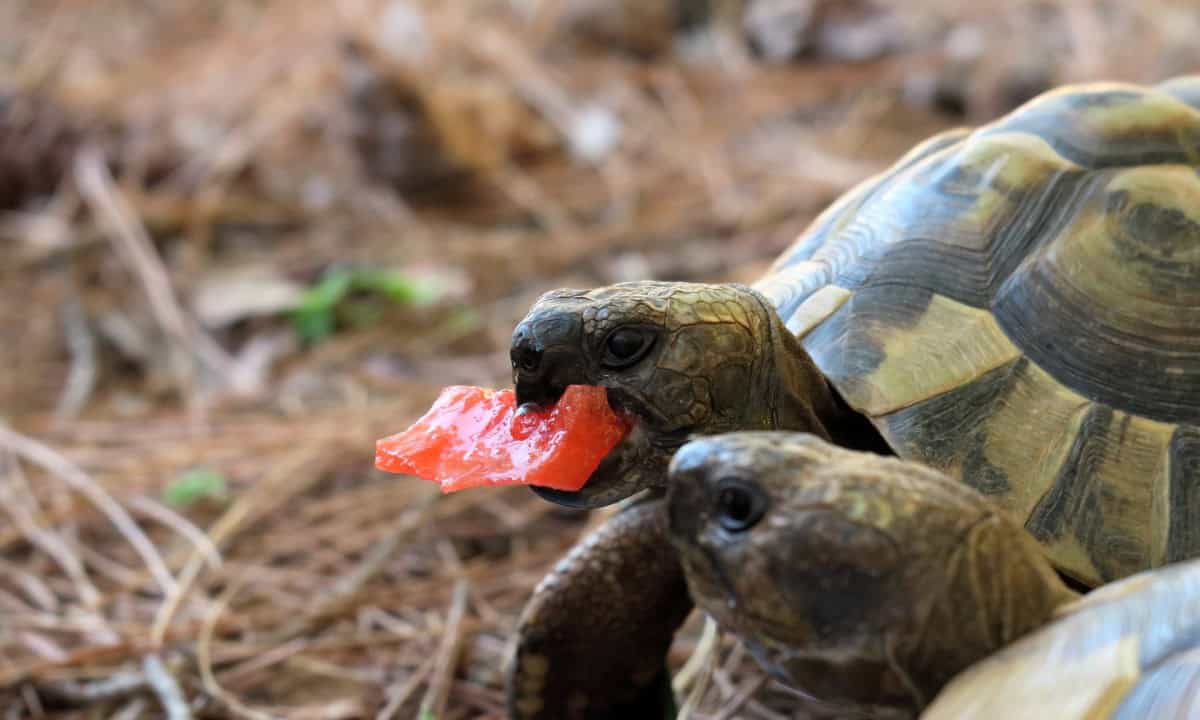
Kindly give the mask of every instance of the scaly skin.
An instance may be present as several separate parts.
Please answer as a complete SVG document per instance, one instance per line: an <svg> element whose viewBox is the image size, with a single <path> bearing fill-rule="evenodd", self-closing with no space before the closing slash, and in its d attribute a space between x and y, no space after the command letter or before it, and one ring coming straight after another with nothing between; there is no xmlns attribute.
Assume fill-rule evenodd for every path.
<svg viewBox="0 0 1200 720"><path fill-rule="evenodd" d="M662 551L669 546L661 498L637 504L614 517L574 547L543 580L521 616L512 660L515 677L508 699L510 717L526 720L570 720L599 717L669 718L671 709L670 679L666 672L665 657L674 633L693 608L676 554ZM625 605L603 601L635 587L638 597L637 611L627 613Z"/></svg>
<svg viewBox="0 0 1200 720"><path fill-rule="evenodd" d="M691 436L743 430L776 429L806 431L849 447L887 452L885 444L867 420L850 410L840 399L764 297L746 286L634 281L592 290L556 290L542 296L514 331L511 351L517 403L553 403L571 383L607 387L610 403L636 418L635 431L607 457L579 493L535 489L542 495L560 504L594 507L611 504L646 488L665 488L665 470L673 452ZM608 343L618 331L639 342L630 358L617 358Z"/></svg>
<svg viewBox="0 0 1200 720"><path fill-rule="evenodd" d="M1057 608L1078 597L1063 584L1034 538L988 503L980 493L920 464L837 448L812 435L788 433L738 433L688 442L674 457L669 476L668 509L671 540L681 557L691 595L721 626L739 635L763 666L781 680L844 712L866 712L870 717L909 718L917 714L956 673L1050 620Z"/></svg>
<svg viewBox="0 0 1200 720"><path fill-rule="evenodd" d="M1000 510L1025 521L1055 565L1087 585L1197 555L1196 491L1189 472L1200 456L1197 416L1196 285L1187 250L1197 235L1200 182L1194 172L1200 140L1200 78L1184 77L1152 88L1108 83L1061 88L974 132L962 129L938 135L909 152L892 168L862 183L823 213L757 284L764 296L743 287L641 283L589 291L561 291L545 295L514 334L513 357L519 399L551 403L569 382L605 385L611 402L638 419L635 429L578 493L540 492L554 502L590 507L612 503L645 488L664 489L666 460L689 436L748 430L786 429L808 432L844 447L888 452L878 432L846 402L875 420L900 454L940 468L984 491ZM905 674L876 665L850 668L892 688L885 702L921 703L938 663L905 658ZM618 588L579 607L557 604L584 624L595 612L641 612L642 588ZM1011 526L981 521L962 538L986 549ZM990 553L971 545L954 556L984 568ZM841 394L832 391L787 326L800 336ZM968 650L986 645L982 636L967 641ZM786 327L768 306L786 313ZM945 608L932 602L929 618ZM572 662L565 648L559 666Z"/></svg>
<svg viewBox="0 0 1200 720"><path fill-rule="evenodd" d="M662 495L670 456L690 437L740 430L802 430L846 446L887 452L886 446L869 422L849 409L835 393L762 295L744 286L638 282L591 290L558 290L542 296L514 331L511 355L518 403L553 403L571 383L607 387L610 404L635 419L632 432L609 455L578 493L535 488L541 496L564 505L596 507L613 503L645 490ZM663 669L671 636L691 606L675 556L650 508L640 508L633 518L625 511L573 551L535 592L518 629L508 683L509 707L515 717L612 718L616 711L604 703L622 701L621 717L661 716L661 693L652 688L628 698L629 690L645 688L647 668Z"/></svg>

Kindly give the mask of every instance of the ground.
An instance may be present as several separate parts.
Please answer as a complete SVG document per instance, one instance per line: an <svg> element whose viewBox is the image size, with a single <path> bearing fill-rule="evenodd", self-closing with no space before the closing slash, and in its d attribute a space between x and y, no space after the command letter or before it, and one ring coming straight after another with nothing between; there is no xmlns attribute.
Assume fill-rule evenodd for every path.
<svg viewBox="0 0 1200 720"><path fill-rule="evenodd" d="M0 7L0 228L0 492L0 710L4 718L215 717L502 717L504 645L532 586L585 529L605 518L551 506L522 488L439 496L431 484L372 470L373 440L408 425L446 384L508 385L507 341L514 323L543 290L632 279L751 280L836 196L939 128L986 121L1054 83L1098 79L1152 82L1198 66L1197 17L1184 2L915 3L897 9L863 0L655 0L637 4L595 0L106 2L10 0ZM694 616L670 659L694 717L787 718L806 702L763 679L733 640L706 635Z"/></svg>

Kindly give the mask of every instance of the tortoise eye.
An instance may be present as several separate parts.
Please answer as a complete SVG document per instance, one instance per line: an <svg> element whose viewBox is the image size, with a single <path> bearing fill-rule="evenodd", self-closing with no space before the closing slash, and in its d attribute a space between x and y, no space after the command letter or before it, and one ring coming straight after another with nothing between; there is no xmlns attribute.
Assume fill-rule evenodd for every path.
<svg viewBox="0 0 1200 720"><path fill-rule="evenodd" d="M608 335L605 341L605 356L602 362L605 366L612 368L619 368L631 365L641 358L649 349L653 342L653 336L648 330L631 327L622 327L616 329Z"/></svg>
<svg viewBox="0 0 1200 720"><path fill-rule="evenodd" d="M742 532L754 526L764 515L767 503L761 491L751 484L739 479L726 479L719 482L715 502L717 519L722 528L729 532Z"/></svg>

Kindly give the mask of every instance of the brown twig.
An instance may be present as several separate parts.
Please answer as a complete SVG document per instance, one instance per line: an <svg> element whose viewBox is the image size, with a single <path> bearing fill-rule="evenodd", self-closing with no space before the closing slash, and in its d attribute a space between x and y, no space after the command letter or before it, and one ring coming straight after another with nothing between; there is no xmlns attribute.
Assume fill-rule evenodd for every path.
<svg viewBox="0 0 1200 720"><path fill-rule="evenodd" d="M40 693L75 704L86 704L126 697L142 691L147 687L147 679L143 671L126 669L116 672L102 679L85 682L66 680L38 684L37 688Z"/></svg>
<svg viewBox="0 0 1200 720"><path fill-rule="evenodd" d="M711 720L730 720L767 681L767 676L761 673L752 676L743 682L734 694Z"/></svg>
<svg viewBox="0 0 1200 720"><path fill-rule="evenodd" d="M148 654L143 658L142 671L149 686L154 692L167 716L168 720L191 720L192 714L190 708L176 679L157 654Z"/></svg>
<svg viewBox="0 0 1200 720"><path fill-rule="evenodd" d="M420 667L413 671L403 683L390 686L385 693L387 700L385 704L376 715L376 720L391 720L408 699L414 694L417 689L433 671L437 660L437 656L431 656L422 663Z"/></svg>
<svg viewBox="0 0 1200 720"><path fill-rule="evenodd" d="M231 600L248 580L248 576L242 576L229 585L219 598L211 604L205 616L197 639L196 650L197 661L204 690L225 705L235 715L245 717L251 720L274 720L270 715L254 709L244 704L236 697L224 690L216 678L213 670L212 647L212 640L219 619Z"/></svg>
<svg viewBox="0 0 1200 720"><path fill-rule="evenodd" d="M137 720L144 717L147 703L145 699L139 697L132 699L113 714L110 720Z"/></svg>
<svg viewBox="0 0 1200 720"><path fill-rule="evenodd" d="M716 623L711 617L706 617L702 635L694 653L673 680L673 687L679 692L686 688L690 689L683 705L679 710L678 716L680 720L688 720L702 700L710 682L716 659L720 636Z"/></svg>
<svg viewBox="0 0 1200 720"><path fill-rule="evenodd" d="M183 385L185 399L191 399L186 390L192 383L191 361L194 357L225 378L231 377L233 361L221 347L187 317L175 298L169 276L156 252L148 234L128 201L116 187L99 150L94 147L88 147L80 151L75 167L75 179L82 197L108 231L118 255L125 261L141 285L151 311L174 349L176 370Z"/></svg>
<svg viewBox="0 0 1200 720"><path fill-rule="evenodd" d="M456 582L444 625L441 644L438 651L432 679L420 707L419 716L443 720L446 716L446 710L450 689L457 665L462 639L462 621L465 613L469 587L468 582L463 578Z"/></svg>
<svg viewBox="0 0 1200 720"><path fill-rule="evenodd" d="M0 577L7 575L21 589L25 597L41 610L47 612L58 612L60 608L60 602L54 593L38 575L17 565L0 558ZM4 500L0 500L1 505Z"/></svg>
<svg viewBox="0 0 1200 720"><path fill-rule="evenodd" d="M62 539L39 524L27 501L17 496L16 485L20 470L10 453L5 453L3 459L10 466L5 474L11 482L0 486L0 507L10 515L16 528L28 541L52 559L74 583L77 595L85 607L95 607L100 603L101 594L88 576L85 567Z"/></svg>
<svg viewBox="0 0 1200 720"><path fill-rule="evenodd" d="M0 446L36 465L40 466L52 476L58 478L87 499L104 514L138 554L164 594L170 594L176 584L161 556L150 540L122 506L113 499L111 495L79 467L46 445L0 425Z"/></svg>
<svg viewBox="0 0 1200 720"><path fill-rule="evenodd" d="M304 651L308 645L308 641L303 638L297 638L268 650L264 651L237 665L221 673L220 680L223 685L235 684L242 678L283 662L300 652Z"/></svg>
<svg viewBox="0 0 1200 720"><path fill-rule="evenodd" d="M303 490L319 476L314 468L323 448L299 450L282 463L250 493L238 499L209 530L208 535L213 545L219 548L255 516L262 514ZM155 619L150 635L154 646L160 646L180 605L198 577L205 563L204 554L198 549L194 549L180 574L179 582L165 600Z"/></svg>
<svg viewBox="0 0 1200 720"><path fill-rule="evenodd" d="M174 530L191 543L194 548L207 563L212 570L220 569L222 562L220 551L210 537L183 516L162 504L142 495L132 495L126 500L131 508Z"/></svg>
<svg viewBox="0 0 1200 720"><path fill-rule="evenodd" d="M62 392L54 412L55 421L60 424L71 418L76 417L87 403L95 387L97 379L96 348L95 338L90 329L80 300L74 292L64 305L61 312L61 318L67 345L71 359L70 369Z"/></svg>

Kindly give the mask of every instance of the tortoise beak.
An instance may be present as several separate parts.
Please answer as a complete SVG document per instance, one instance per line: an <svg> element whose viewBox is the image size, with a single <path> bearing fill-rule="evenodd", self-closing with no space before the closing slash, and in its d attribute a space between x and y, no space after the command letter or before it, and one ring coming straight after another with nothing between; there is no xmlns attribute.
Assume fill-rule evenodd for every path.
<svg viewBox="0 0 1200 720"><path fill-rule="evenodd" d="M543 499L562 506L583 509L589 509L602 506L606 503L597 504L590 493L582 491L567 491L539 486L531 486L531 490Z"/></svg>
<svg viewBox="0 0 1200 720"><path fill-rule="evenodd" d="M516 380L515 385L515 400L520 412L526 411L531 405L539 408L551 406L559 399L565 390L565 386L559 387L535 380Z"/></svg>
<svg viewBox="0 0 1200 720"><path fill-rule="evenodd" d="M531 371L521 370L514 367L515 400L518 408L530 404L540 407L549 407L554 405L561 397L570 384L589 384L589 379L580 369L580 363L576 358L559 353L552 353L543 359L538 369Z"/></svg>
<svg viewBox="0 0 1200 720"><path fill-rule="evenodd" d="M510 347L516 402L519 408L530 404L541 407L551 406L559 400L569 385L598 385L608 388L610 405L617 409L625 409L618 392L592 376L596 368L589 356L585 339L582 304L569 302L569 298L559 297L537 304L514 330ZM618 502L646 488L663 486L668 455L652 444L642 423L636 422L624 439L613 448L579 491L564 491L532 486L532 491L550 502L570 507L595 508Z"/></svg>
<svg viewBox="0 0 1200 720"><path fill-rule="evenodd" d="M586 365L582 356L582 323L577 313L559 310L532 312L515 328L510 349L516 403L519 407L530 403L540 407L554 405L570 384L588 384Z"/></svg>

